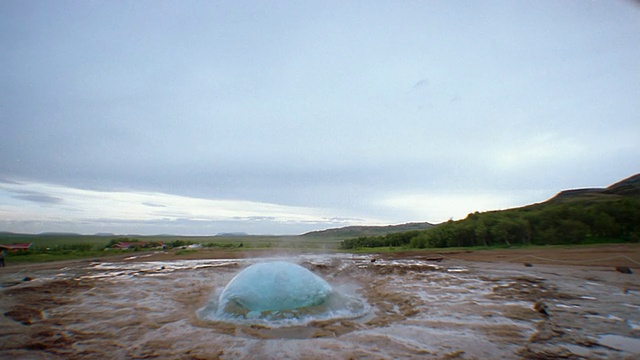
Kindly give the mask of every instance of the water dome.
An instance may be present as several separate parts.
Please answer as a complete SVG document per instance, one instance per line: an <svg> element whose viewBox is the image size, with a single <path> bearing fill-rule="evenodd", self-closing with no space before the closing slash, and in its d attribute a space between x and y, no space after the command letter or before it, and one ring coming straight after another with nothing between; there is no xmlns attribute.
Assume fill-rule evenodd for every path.
<svg viewBox="0 0 640 360"><path fill-rule="evenodd" d="M368 309L364 302L336 291L323 279L309 270L299 265L283 261L257 263L250 266L240 272L229 282L216 299L199 311L200 317L206 320L226 320L237 321L250 320L267 321L271 323L281 321L341 318L350 318L362 316Z"/></svg>
<svg viewBox="0 0 640 360"><path fill-rule="evenodd" d="M331 293L332 289L327 282L307 269L296 264L281 261L277 262L258 263L243 270L230 281L220 296L218 311L239 315L254 316L258 313L279 311L294 310L306 307L321 305Z"/></svg>

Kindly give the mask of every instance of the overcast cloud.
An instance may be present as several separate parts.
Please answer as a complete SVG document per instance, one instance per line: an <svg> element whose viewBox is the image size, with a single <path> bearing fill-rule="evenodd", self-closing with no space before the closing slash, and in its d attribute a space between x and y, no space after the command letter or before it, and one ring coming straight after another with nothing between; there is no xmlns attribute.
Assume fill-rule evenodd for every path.
<svg viewBox="0 0 640 360"><path fill-rule="evenodd" d="M335 1L266 2L262 1L4 1L0 8L0 230L22 232L61 231L82 232L210 234L233 231L288 234L355 224L385 224L418 221L438 222L467 216L468 212L507 208L542 201L566 188L605 186L640 171L640 8L634 1Z"/></svg>

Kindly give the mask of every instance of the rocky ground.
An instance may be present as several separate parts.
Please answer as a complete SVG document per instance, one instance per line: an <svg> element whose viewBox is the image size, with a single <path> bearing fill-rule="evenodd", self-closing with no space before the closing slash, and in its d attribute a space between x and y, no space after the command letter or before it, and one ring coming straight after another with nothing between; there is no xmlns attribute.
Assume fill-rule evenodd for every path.
<svg viewBox="0 0 640 360"><path fill-rule="evenodd" d="M481 359L485 358L576 359L635 359L640 352L640 271L640 245L602 245L590 247L443 252L426 251L364 255L340 254L309 254L262 251L200 251L183 255L172 253L140 253L104 259L12 266L0 269L0 358L68 359L107 358L189 358L193 359L238 358L390 358ZM262 323L228 323L202 320L196 315L234 275L251 263L277 257L301 264L324 278L337 289L361 297L371 308L369 314L358 319L330 319L283 327Z"/></svg>

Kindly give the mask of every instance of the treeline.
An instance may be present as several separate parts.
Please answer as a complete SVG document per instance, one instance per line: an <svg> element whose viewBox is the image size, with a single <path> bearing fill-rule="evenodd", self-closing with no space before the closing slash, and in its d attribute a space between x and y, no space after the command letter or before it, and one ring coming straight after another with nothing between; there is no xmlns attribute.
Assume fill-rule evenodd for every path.
<svg viewBox="0 0 640 360"><path fill-rule="evenodd" d="M371 247L395 247L428 248L516 245L578 244L616 241L621 242L640 242L640 199L636 197L621 198L574 202L549 202L510 210L471 214L464 220L446 222L428 230L397 233L381 236L356 238L344 240L341 244L342 249L351 249Z"/></svg>
<svg viewBox="0 0 640 360"><path fill-rule="evenodd" d="M135 238L130 238L124 237L122 238L114 238L109 241L104 247L105 249L114 248L117 244L122 243L130 243L135 244L130 248L139 250L140 249L155 248L162 247L164 242L158 241L142 241ZM182 246L186 244L186 242L178 240L175 246ZM163 245L173 247L175 244L168 242Z"/></svg>
<svg viewBox="0 0 640 360"><path fill-rule="evenodd" d="M61 244L39 245L33 245L28 250L11 253L14 256L36 254L51 254L62 255L84 253L101 251L106 250L132 250L136 251L143 250L150 250L162 248L166 249L183 248L193 245L199 245L205 248L230 248L243 247L243 243L238 244L228 243L215 243L211 242L202 244L197 244L192 241L179 239L167 241L143 241L133 238L113 238L106 244L78 243ZM128 249L118 249L114 246L121 242L126 242L134 244Z"/></svg>
<svg viewBox="0 0 640 360"><path fill-rule="evenodd" d="M194 241L178 239L174 240L158 241L143 241L133 238L115 238L106 244L105 248L113 248L117 243L123 242L134 243L133 249L150 249L164 247L165 249L182 248L193 245L197 245L201 247L210 248L224 248L243 247L243 243L238 244L230 243L217 243L213 242L199 243L194 242Z"/></svg>

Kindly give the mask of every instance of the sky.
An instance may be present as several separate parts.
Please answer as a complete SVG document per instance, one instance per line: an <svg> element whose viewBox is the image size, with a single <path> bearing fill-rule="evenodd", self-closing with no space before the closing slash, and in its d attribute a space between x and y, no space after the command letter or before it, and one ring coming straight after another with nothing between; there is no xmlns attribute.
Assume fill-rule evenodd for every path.
<svg viewBox="0 0 640 360"><path fill-rule="evenodd" d="M450 1L63 1L1 0L0 11L0 231L208 235L229 232L256 234L292 234L351 225L378 225L461 219L471 212L505 209L544 201L563 189L606 186L640 172L640 3L628 0Z"/></svg>

